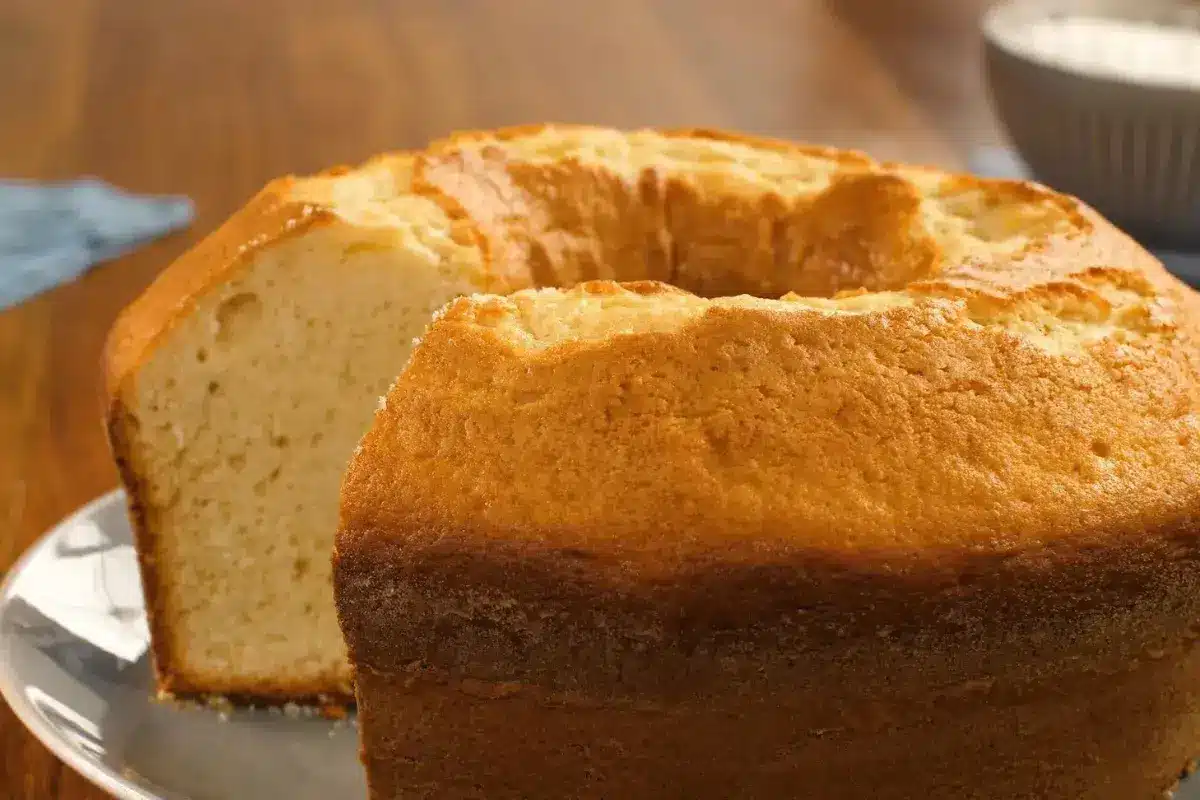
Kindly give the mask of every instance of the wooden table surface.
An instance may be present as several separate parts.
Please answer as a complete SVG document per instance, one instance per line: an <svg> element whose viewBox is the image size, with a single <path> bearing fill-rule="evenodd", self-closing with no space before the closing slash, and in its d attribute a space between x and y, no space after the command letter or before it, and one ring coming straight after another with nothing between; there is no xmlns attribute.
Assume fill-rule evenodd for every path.
<svg viewBox="0 0 1200 800"><path fill-rule="evenodd" d="M966 147L998 138L980 81L976 24L985 0L578 0L119 0L5 0L0 5L0 177L58 179L92 174L136 191L187 194L198 206L194 227L97 269L81 280L0 314L0 574L49 526L69 511L117 484L101 426L99 349L114 316L163 266L223 219L272 176L358 161L380 150L415 146L456 129L550 120L611 124L724 127L865 149L875 155L947 165L961 164ZM0 703L0 798L100 798L105 796L48 754Z"/></svg>

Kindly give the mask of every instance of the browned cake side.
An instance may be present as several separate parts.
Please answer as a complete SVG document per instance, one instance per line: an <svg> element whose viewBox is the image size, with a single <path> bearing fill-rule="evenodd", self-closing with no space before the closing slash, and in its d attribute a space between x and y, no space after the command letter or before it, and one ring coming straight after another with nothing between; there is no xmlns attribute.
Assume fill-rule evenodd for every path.
<svg viewBox="0 0 1200 800"><path fill-rule="evenodd" d="M565 134L569 147L529 133L446 142L418 170L418 177L456 200L452 211L476 221L495 261L531 265L536 280L663 277L705 295L851 292L833 299L704 299L651 282L456 300L428 330L353 459L343 486L334 570L338 614L356 672L363 750L373 797L599 797L1014 798L1150 800L1172 785L1200 739L1197 548L1200 375L1197 299L1141 250L1078 202L1029 185L982 181L829 156L841 178L813 178L809 152L789 155L804 180L775 171L783 145L755 145L714 169L701 147L665 137L655 158L604 133Z"/></svg>

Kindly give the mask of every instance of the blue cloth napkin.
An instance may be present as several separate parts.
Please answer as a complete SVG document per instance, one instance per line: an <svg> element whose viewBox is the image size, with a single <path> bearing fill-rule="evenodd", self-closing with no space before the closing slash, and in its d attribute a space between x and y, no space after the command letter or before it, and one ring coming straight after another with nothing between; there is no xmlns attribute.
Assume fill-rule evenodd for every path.
<svg viewBox="0 0 1200 800"><path fill-rule="evenodd" d="M1012 150L1004 147L988 147L975 150L968 156L968 167L973 173L985 177L1012 179L1021 179L1028 178L1030 173L1026 166ZM1200 288L1200 253L1185 253L1154 248L1152 243L1142 242L1142 246L1152 250L1168 269L1181 279L1195 287Z"/></svg>
<svg viewBox="0 0 1200 800"><path fill-rule="evenodd" d="M130 194L97 180L87 179L63 183L43 184L26 181L0 180L0 311L9 308L45 290L77 278L94 265L126 253L140 245L190 224L195 212L191 200L181 197L147 197Z"/></svg>

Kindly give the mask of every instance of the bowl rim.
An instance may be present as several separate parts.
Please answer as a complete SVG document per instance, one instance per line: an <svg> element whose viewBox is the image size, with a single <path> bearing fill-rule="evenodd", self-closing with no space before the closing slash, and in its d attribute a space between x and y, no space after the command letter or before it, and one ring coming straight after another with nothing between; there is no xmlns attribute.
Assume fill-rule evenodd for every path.
<svg viewBox="0 0 1200 800"><path fill-rule="evenodd" d="M1130 76L1097 73L1064 61L1055 60L1014 44L1012 30L1023 22L1060 16L1077 16L1139 22L1157 22L1168 19L1200 33L1200 4L1178 0L1001 0L988 8L982 16L979 25L986 46L1029 65L1075 79L1115 88L1130 89L1193 102L1200 98L1200 85L1190 86L1176 83L1139 80Z"/></svg>

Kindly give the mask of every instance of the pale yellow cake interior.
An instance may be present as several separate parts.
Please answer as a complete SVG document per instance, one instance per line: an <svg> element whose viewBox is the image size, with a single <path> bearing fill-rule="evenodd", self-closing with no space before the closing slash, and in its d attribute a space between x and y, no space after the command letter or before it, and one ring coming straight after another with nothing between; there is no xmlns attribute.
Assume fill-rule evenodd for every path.
<svg viewBox="0 0 1200 800"><path fill-rule="evenodd" d="M168 571L161 598L177 657L175 666L195 681L219 686L230 676L274 686L339 685L349 692L348 667L330 596L329 546L336 522L338 486L346 460L370 420L379 398L408 359L412 341L424 328L434 310L455 296L478 289L473 255L438 236L424 244L404 226L364 227L361 213L354 238L345 238L346 227L321 229L262 252L238 279L205 296L145 365L137 381L139 452L149 484L151 524L161 537L160 568Z"/></svg>

